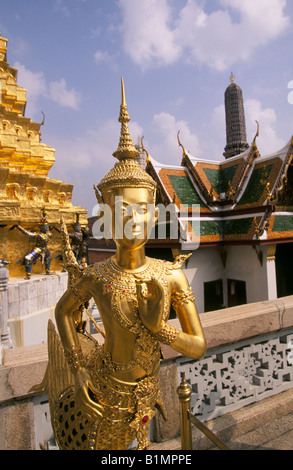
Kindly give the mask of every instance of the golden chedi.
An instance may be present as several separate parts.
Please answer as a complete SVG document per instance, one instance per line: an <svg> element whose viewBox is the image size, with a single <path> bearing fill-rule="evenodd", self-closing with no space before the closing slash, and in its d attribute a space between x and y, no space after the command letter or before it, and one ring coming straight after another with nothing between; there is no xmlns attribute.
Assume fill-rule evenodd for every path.
<svg viewBox="0 0 293 470"><path fill-rule="evenodd" d="M17 84L17 69L11 67L7 61L7 40L0 35L0 92L1 96L0 105L0 257L10 262L8 266L10 276L25 275L25 267L16 263L34 248L34 241L30 241L26 235L19 230L10 230L11 226L18 225L30 233L38 233L42 224L43 211L46 211L46 220L50 227L60 226L60 214L67 225L74 225L76 218L76 213L79 213L81 226L87 226L87 211L81 207L74 207L71 201L73 185L54 179L49 179L48 174L55 160L55 150L41 141L41 127L43 123L37 123L25 116L26 98L26 90ZM51 269L60 269L60 261L55 261L55 256L60 252L61 236L55 229L49 242L50 252L52 256ZM45 268L39 260L32 268L32 273L45 273Z"/></svg>
<svg viewBox="0 0 293 470"><path fill-rule="evenodd" d="M48 347L49 363L43 382L34 391L48 391L52 424L59 449L117 450L128 449L134 441L138 450L149 448L148 436L150 423L158 407L165 417L163 404L159 389L159 371L162 354L161 345L165 343L181 354L197 359L205 353L206 345L193 294L181 266L186 256L180 256L172 263L150 258L145 255L145 245L148 239L150 229L156 221L158 215L155 206L156 184L135 160L137 153L129 135L128 126L129 121L122 80L122 100L120 116L121 134L118 149L113 153L119 160L95 189L99 202L109 205L112 216L112 235L116 245L116 252L110 259L85 267L78 266L72 251L66 225L62 224L64 247L63 254L69 274L69 287L56 306L55 315L58 333L50 321L48 327ZM93 297L103 322L103 340L98 341L87 333L79 334L80 319L76 314ZM171 303L176 310L182 330L178 330L168 323ZM132 225L127 234L125 229L128 224Z"/></svg>

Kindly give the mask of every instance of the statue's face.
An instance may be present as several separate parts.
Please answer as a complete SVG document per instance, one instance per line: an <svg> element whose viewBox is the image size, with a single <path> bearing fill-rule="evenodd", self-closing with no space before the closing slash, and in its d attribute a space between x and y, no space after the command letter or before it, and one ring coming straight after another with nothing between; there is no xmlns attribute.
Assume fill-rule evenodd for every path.
<svg viewBox="0 0 293 470"><path fill-rule="evenodd" d="M127 249L136 249L144 245L147 241L150 235L152 229L158 217L157 210L155 207L153 197L149 190L145 188L133 188L119 188L112 192L109 203L112 214L112 236L117 246Z"/></svg>

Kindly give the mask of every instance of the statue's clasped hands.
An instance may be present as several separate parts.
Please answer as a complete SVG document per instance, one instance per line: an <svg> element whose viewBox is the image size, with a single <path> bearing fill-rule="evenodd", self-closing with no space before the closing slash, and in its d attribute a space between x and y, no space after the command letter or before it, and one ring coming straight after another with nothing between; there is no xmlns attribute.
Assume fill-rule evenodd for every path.
<svg viewBox="0 0 293 470"><path fill-rule="evenodd" d="M164 298L165 294L163 289L159 282L154 278L148 280L144 280L136 279L137 296L138 306L138 310L140 318L145 327L149 329L152 333L156 334L160 332L162 328L162 324L164 311Z"/></svg>

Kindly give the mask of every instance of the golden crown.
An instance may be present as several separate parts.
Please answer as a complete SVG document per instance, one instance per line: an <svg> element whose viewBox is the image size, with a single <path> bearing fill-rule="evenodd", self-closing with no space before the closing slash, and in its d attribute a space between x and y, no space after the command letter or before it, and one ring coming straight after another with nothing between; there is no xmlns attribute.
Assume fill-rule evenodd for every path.
<svg viewBox="0 0 293 470"><path fill-rule="evenodd" d="M128 125L130 118L127 109L123 78L121 78L121 90L122 98L120 108L120 113L118 121L121 123L121 128L119 144L117 149L113 154L114 157L118 159L118 161L106 176L101 181L96 187L94 187L98 201L99 202L105 199L105 194L115 188L130 187L143 187L151 190L155 195L156 184L152 177L144 170L141 167L135 159L139 156L139 152L134 146L129 132ZM98 193L101 192L102 196Z"/></svg>

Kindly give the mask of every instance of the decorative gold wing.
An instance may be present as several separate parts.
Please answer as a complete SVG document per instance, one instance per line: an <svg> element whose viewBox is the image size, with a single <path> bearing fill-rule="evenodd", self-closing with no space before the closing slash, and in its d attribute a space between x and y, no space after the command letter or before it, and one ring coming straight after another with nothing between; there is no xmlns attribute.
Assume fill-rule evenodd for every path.
<svg viewBox="0 0 293 470"><path fill-rule="evenodd" d="M48 326L48 336L47 340L48 344L48 355L49 359L48 366L48 381L49 403L51 416L53 416L55 400L69 387L74 384L74 379L69 367L63 351L63 347L59 336L55 329L53 322L49 319Z"/></svg>
<svg viewBox="0 0 293 470"><path fill-rule="evenodd" d="M171 264L172 269L180 269L185 261L186 261L191 257L192 253L191 253L184 255L180 255L176 256L174 260Z"/></svg>
<svg viewBox="0 0 293 470"><path fill-rule="evenodd" d="M47 380L48 388L50 413L52 426L59 448L64 450L77 449L84 450L88 448L89 422L86 417L82 415L81 410L75 408L74 393L74 378L71 372L64 354L62 344L59 336L53 324L49 319L48 326L48 352L49 360L47 370ZM82 348L85 355L93 348L93 341L83 335L79 335Z"/></svg>

